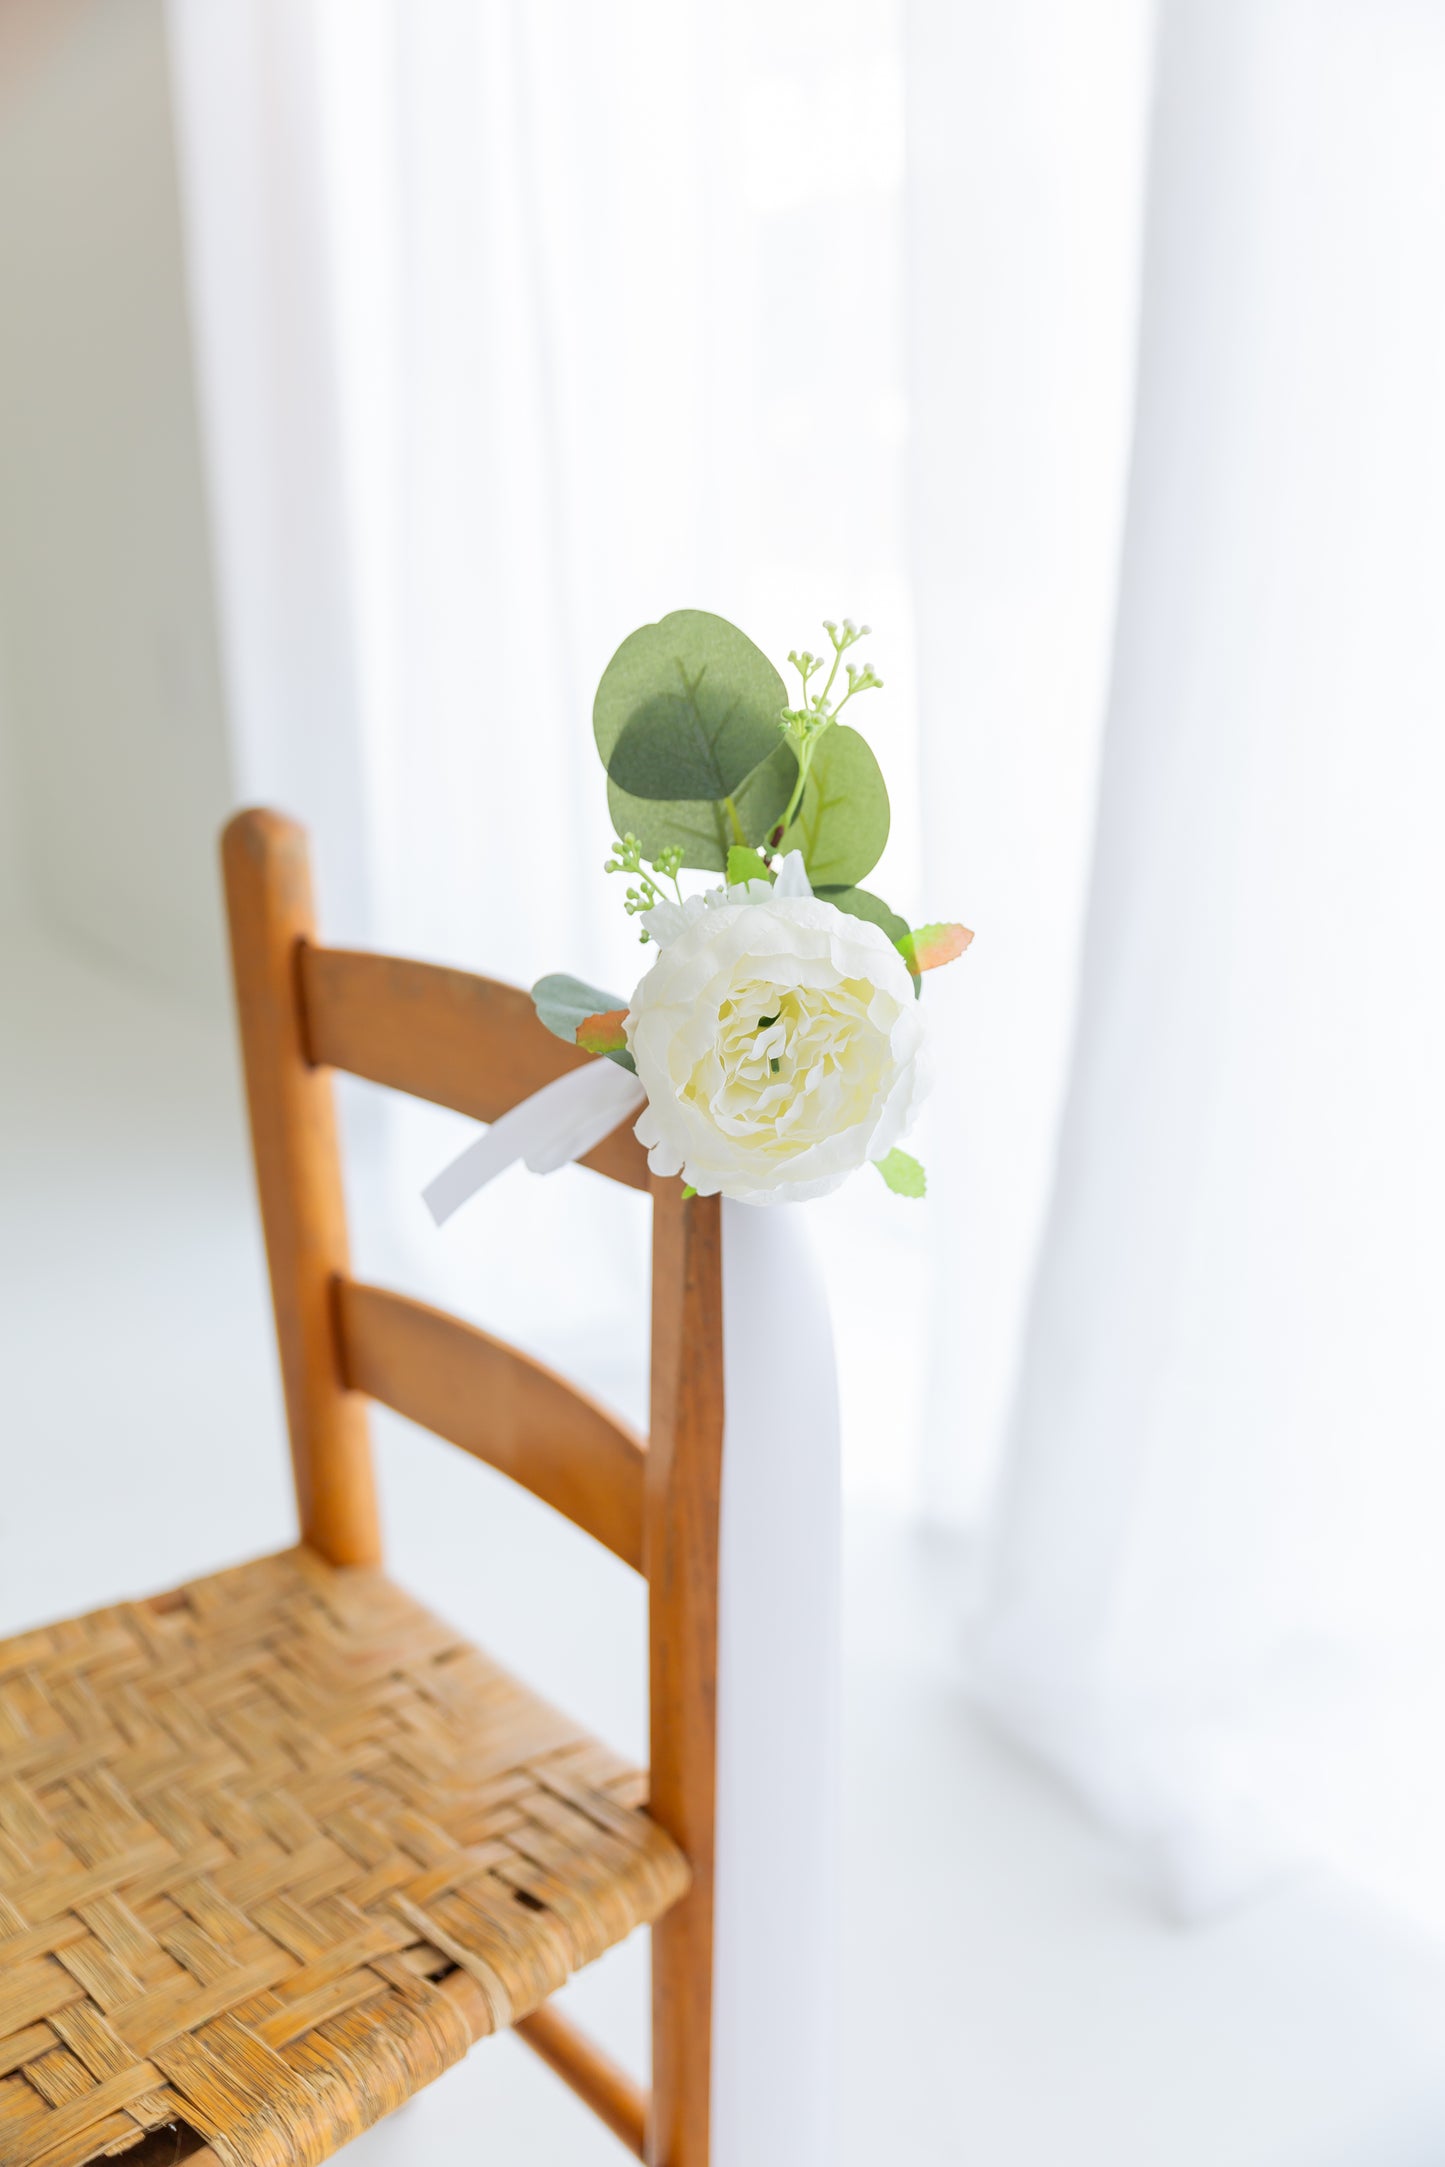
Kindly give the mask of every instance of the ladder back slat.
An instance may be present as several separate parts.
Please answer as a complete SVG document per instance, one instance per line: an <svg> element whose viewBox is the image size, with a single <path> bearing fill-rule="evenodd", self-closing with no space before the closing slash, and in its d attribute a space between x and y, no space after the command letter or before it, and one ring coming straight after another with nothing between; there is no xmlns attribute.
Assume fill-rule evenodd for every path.
<svg viewBox="0 0 1445 2167"><path fill-rule="evenodd" d="M637 1570L642 1571L645 1446L621 1421L554 1372L507 1344L445 1313L387 1290L342 1278L335 1293L345 1381L519 1482Z"/></svg>
<svg viewBox="0 0 1445 2167"><path fill-rule="evenodd" d="M529 994L518 988L459 970L374 953L309 946L301 951L300 973L308 1051L313 1062L336 1067L489 1123L553 1080L592 1058L557 1039L538 1021ZM627 1121L580 1162L621 1182L646 1191L648 1184L647 1158Z"/></svg>

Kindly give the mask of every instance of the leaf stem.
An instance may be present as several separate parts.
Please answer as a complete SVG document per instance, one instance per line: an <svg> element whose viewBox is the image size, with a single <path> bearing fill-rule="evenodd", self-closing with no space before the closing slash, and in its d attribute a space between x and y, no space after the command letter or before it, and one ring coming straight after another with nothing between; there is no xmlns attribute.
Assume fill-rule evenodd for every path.
<svg viewBox="0 0 1445 2167"><path fill-rule="evenodd" d="M780 824L785 835L797 813L802 800L811 763L813 749L817 740L815 736L805 740L796 747L798 773L792 793Z"/></svg>

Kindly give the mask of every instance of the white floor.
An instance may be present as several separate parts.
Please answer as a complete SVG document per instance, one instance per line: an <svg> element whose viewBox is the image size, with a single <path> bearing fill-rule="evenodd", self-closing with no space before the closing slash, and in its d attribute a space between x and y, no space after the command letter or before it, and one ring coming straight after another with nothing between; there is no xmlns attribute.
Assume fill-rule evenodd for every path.
<svg viewBox="0 0 1445 2167"><path fill-rule="evenodd" d="M846 2118L848 2167L1375 2167L1440 2167L1445 2160L1445 1950L1320 1877L1214 1925L1185 1931L1156 1914L1121 1855L968 1714L952 1660L959 1558L874 1512L858 1511L850 1540ZM289 1539L289 1503L264 1288L228 1033L78 959L15 936L0 953L0 1631L177 1578ZM643 1723L641 1594L624 1570L499 1480L396 1422L378 1440L397 1575L629 1750L639 1750ZM448 2158L584 2167L625 2156L519 2046L486 2042L465 2066L353 2150L377 2167ZM568 1990L578 2012L619 2051L640 2064L646 1951L629 1945ZM635 1396L636 1362L618 1349L610 1312L572 1311L556 1289L553 1331L595 1376L616 1364L619 1397ZM518 1291L515 1261L499 1236L453 1259L499 1309L554 1296L549 1279ZM641 1227L628 1220L614 1251L613 1291L634 1289ZM374 1120L361 1098L348 1111L365 1147Z"/></svg>

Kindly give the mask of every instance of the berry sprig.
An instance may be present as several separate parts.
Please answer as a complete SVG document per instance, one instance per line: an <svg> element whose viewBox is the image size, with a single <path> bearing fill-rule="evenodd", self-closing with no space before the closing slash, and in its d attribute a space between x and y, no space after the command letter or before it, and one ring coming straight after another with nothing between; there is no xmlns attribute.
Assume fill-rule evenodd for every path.
<svg viewBox="0 0 1445 2167"><path fill-rule="evenodd" d="M684 853L681 846L668 846L650 861L651 873L645 867L639 839L629 831L620 840L614 839L612 847L614 854L604 865L604 871L609 874L620 872L637 875L637 882L625 891L624 908L629 916L645 914L666 898L658 879L670 881L678 901L683 900L679 877ZM640 931L640 940L645 944L650 937L643 927Z"/></svg>

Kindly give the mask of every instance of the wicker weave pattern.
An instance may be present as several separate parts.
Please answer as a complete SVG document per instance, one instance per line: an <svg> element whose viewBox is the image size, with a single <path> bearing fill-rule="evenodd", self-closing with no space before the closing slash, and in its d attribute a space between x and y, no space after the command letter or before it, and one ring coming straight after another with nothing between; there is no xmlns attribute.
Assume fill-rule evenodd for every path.
<svg viewBox="0 0 1445 2167"><path fill-rule="evenodd" d="M537 2006L575 1969L677 1900L688 1880L681 1854L637 1806L644 1781L373 1571L336 1571L302 1549L209 1578L148 1604L121 1605L0 1643L0 2167L78 2167L175 2120L201 2133L228 2167L310 2167L460 2059L477 2032L501 2027ZM465 2006L441 1982L454 1968L470 1976Z"/></svg>

